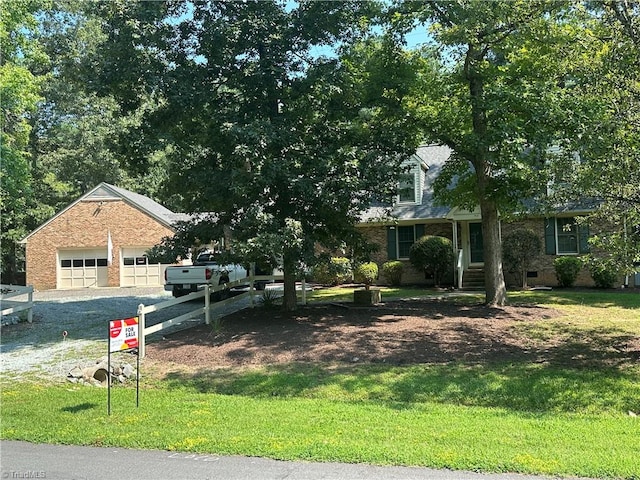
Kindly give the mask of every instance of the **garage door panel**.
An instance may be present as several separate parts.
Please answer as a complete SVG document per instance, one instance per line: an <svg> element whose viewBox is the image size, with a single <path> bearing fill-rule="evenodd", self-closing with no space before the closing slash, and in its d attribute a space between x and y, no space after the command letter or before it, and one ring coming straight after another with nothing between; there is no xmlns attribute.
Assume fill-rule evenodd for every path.
<svg viewBox="0 0 640 480"><path fill-rule="evenodd" d="M58 288L66 289L108 286L108 274L107 267L102 265L106 265L106 256L107 252L106 249L67 250L59 251L58 256L59 259L57 276L58 280Z"/></svg>
<svg viewBox="0 0 640 480"><path fill-rule="evenodd" d="M161 286L164 282L164 269L159 264L148 264L146 253L149 247L123 247L122 252L123 264L121 267L121 286Z"/></svg>

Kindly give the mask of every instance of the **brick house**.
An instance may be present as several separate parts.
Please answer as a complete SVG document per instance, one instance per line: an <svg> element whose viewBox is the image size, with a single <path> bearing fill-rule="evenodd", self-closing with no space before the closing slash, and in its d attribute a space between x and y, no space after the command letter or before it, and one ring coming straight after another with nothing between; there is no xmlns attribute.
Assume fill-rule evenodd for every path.
<svg viewBox="0 0 640 480"><path fill-rule="evenodd" d="M390 212L385 207L374 207L364 212L359 227L367 238L379 247L371 259L380 266L388 260L399 260L406 264L402 280L406 284L429 283L423 272L416 271L409 263L409 250L412 244L423 235L436 235L445 237L452 241L457 264L448 279L450 284L457 284L462 272L462 287L481 287L484 283L482 226L479 208L473 211L438 205L434 202L433 183L452 151L446 146L429 145L420 147L408 162L411 170L401 178L397 198ZM589 228L576 224L575 217L587 214L589 210L577 208L568 208L549 218L533 216L524 220L513 222L501 221L501 232L503 236L517 228L526 228L538 233L543 245L542 252L527 274L529 285L557 286L553 262L560 255L581 255L588 252ZM575 286L594 286L593 282L587 270L582 269ZM630 286L640 286L640 273L630 278ZM516 285L516 278L505 271L505 278L508 284Z"/></svg>
<svg viewBox="0 0 640 480"><path fill-rule="evenodd" d="M164 238L175 233L173 226L176 221L186 219L186 215L174 213L147 197L106 183L101 183L37 228L21 241L26 247L26 282L38 290L95 287L156 286L163 285L164 266L157 264L149 264L145 252Z"/></svg>

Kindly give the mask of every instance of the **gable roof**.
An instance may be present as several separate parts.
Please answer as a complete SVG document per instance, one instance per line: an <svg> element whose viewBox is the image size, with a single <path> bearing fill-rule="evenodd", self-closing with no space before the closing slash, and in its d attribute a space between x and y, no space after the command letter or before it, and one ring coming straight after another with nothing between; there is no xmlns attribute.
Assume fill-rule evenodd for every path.
<svg viewBox="0 0 640 480"><path fill-rule="evenodd" d="M54 220L62 215L76 205L83 201L105 201L122 200L141 211L147 214L168 228L172 228L176 222L190 219L189 215L181 213L175 213L146 196L103 182L79 198L57 213L22 239L19 243L26 243L29 238Z"/></svg>
<svg viewBox="0 0 640 480"><path fill-rule="evenodd" d="M392 206L377 206L367 209L361 216L361 222L374 222L392 219L400 220L435 219L445 219L451 210L450 206L437 205L434 200L434 194L433 185L442 168L452 152L449 147L441 145L423 145L418 148L411 159L420 161L426 169L422 193L422 202L418 204L396 204Z"/></svg>

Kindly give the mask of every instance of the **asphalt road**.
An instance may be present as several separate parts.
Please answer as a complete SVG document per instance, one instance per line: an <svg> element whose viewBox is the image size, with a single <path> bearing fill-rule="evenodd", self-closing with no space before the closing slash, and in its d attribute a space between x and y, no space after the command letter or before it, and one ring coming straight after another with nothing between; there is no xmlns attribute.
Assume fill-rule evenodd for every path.
<svg viewBox="0 0 640 480"><path fill-rule="evenodd" d="M385 467L357 464L298 462L286 462L267 459L232 456L203 455L177 452L34 444L14 441L1 441L0 446L0 479L90 480L274 480L278 479L297 480L370 480L381 479L388 480L542 480L546 478L513 474L486 475L475 473L407 467Z"/></svg>

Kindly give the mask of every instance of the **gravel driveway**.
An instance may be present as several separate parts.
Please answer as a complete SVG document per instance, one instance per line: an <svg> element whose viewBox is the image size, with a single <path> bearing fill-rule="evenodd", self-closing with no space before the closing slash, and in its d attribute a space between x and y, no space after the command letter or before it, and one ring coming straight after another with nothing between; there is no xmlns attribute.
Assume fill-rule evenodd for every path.
<svg viewBox="0 0 640 480"><path fill-rule="evenodd" d="M33 323L23 322L2 327L0 342L0 362L3 379L22 378L26 376L64 378L75 365L86 366L107 355L108 321L136 316L138 304L150 305L171 299L172 295L161 287L140 288L112 288L69 290L53 290L34 293ZM147 315L147 325L152 325L200 308L204 305L202 299L183 303ZM177 328L183 327L204 321L204 314L196 318ZM146 338L147 342L156 340L162 336L161 332ZM229 305L224 313L239 309ZM67 332L66 339L62 332Z"/></svg>

